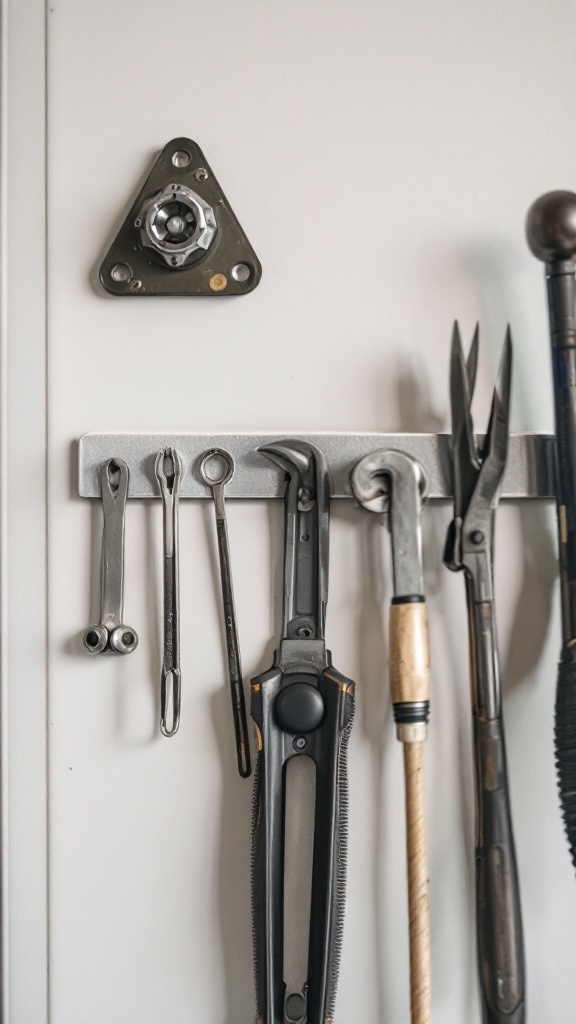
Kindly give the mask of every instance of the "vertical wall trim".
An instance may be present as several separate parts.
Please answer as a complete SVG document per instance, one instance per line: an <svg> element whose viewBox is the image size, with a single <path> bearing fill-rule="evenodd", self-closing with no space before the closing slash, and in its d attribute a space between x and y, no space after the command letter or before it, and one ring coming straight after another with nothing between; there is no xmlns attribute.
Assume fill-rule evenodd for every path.
<svg viewBox="0 0 576 1024"><path fill-rule="evenodd" d="M47 469L46 196L46 0L1 0L1 38L0 267L0 655L2 880L2 1024L48 1024L47 686Z"/></svg>

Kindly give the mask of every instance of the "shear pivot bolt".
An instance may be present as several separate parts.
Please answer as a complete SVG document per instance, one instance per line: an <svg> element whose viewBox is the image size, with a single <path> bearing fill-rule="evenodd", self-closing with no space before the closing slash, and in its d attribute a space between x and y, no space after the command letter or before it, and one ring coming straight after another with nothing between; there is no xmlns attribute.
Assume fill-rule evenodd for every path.
<svg viewBox="0 0 576 1024"><path fill-rule="evenodd" d="M484 536L483 532L479 530L474 530L470 535L470 539L473 544L478 545L482 544L484 540Z"/></svg>

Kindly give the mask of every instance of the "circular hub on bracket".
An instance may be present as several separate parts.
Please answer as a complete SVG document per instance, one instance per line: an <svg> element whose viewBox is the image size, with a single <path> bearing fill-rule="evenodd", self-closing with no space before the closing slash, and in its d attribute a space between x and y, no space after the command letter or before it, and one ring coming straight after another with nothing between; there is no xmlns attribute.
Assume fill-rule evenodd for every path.
<svg viewBox="0 0 576 1024"><path fill-rule="evenodd" d="M217 223L213 208L188 187L172 184L161 192L147 199L142 206L135 223L140 230L141 244L151 259L160 261L171 269L182 269L202 258L211 246L217 233Z"/></svg>

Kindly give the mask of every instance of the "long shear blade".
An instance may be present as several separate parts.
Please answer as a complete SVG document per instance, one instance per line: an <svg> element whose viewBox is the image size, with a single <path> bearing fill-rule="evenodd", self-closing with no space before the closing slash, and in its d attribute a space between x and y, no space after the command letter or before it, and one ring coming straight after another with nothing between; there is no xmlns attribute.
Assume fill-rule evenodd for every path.
<svg viewBox="0 0 576 1024"><path fill-rule="evenodd" d="M455 322L453 332L450 366L450 390L452 429L452 443L454 482L454 518L463 518L472 498L480 469L474 438L470 406L475 383L478 357L478 326L476 328L468 360L465 360L458 323Z"/></svg>
<svg viewBox="0 0 576 1024"><path fill-rule="evenodd" d="M475 504L485 504L488 509L495 507L499 487L505 468L508 448L512 359L512 345L510 329L508 325L502 351L496 384L494 390L489 422L482 454L483 458L475 496Z"/></svg>

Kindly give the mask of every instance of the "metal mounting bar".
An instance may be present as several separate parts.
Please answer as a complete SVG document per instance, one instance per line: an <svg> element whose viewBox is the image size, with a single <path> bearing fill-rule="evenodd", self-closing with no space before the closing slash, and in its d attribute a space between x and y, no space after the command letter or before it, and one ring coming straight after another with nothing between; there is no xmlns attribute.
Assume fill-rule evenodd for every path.
<svg viewBox="0 0 576 1024"><path fill-rule="evenodd" d="M127 463L130 471L129 498L158 498L158 487L155 475L155 459L161 449L172 446L179 452L183 465L180 498L211 498L211 492L200 476L199 467L202 455L210 448L223 448L232 455L237 470L227 487L227 498L281 498L284 492L283 473L257 452L258 446L283 437L300 438L312 442L322 450L327 460L334 498L351 498L350 473L358 460L373 450L388 448L402 451L421 461L430 482L429 498L446 499L452 497L452 478L449 434L383 434L379 433L303 434L280 430L272 434L104 434L92 433L84 435L79 441L79 493L81 497L100 497L99 465L106 460L117 456ZM525 433L511 435L501 498L552 498L554 494L554 465L553 436Z"/></svg>

